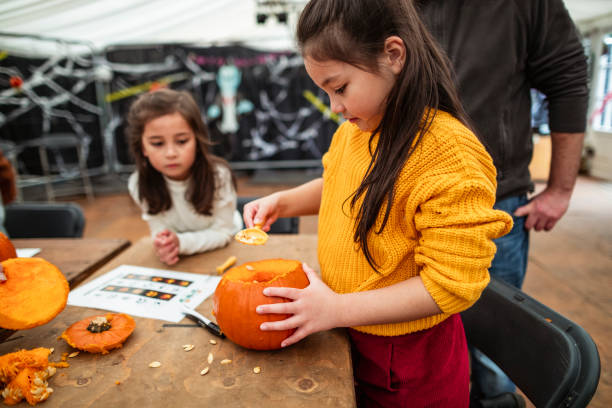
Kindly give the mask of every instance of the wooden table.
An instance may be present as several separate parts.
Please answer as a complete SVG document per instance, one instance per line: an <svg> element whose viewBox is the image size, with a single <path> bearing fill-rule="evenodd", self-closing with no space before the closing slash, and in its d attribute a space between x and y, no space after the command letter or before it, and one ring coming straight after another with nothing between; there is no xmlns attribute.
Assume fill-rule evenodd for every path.
<svg viewBox="0 0 612 408"><path fill-rule="evenodd" d="M186 407L329 407L354 407L355 401L349 343L345 331L338 329L314 334L285 349L272 351L252 351L233 344L230 340L218 338L184 318L178 326L158 320L135 317L136 329L122 348L105 355L97 355L81 352L77 357L68 359L70 368L60 368L49 384L55 391L45 403L45 407L113 407L117 406ZM318 269L316 254L316 235L301 234L297 235L272 235L267 244L260 247L250 246L232 242L228 247L207 253L184 257L174 266L168 268L158 261L149 238L143 238L91 276L91 280L120 265L127 264L187 272L216 274L215 267L231 255L237 256L239 264L255 260L279 257L304 261ZM55 350L50 359L56 362L63 352L75 351L58 337L70 324L99 312L93 309L67 306L65 310L48 324L16 334L0 345L0 355L20 348L51 347ZM212 301L210 297L196 308L199 312L212 319ZM194 344L194 349L186 353L181 347L186 344ZM158 368L149 368L151 361L159 361L162 365ZM209 365L211 370L205 376L200 375L200 371ZM209 352L215 357L212 364L206 363ZM253 367L262 367L259 375L253 372ZM232 359L230 364L219 364L224 359ZM213 338L218 344L208 343Z"/></svg>
<svg viewBox="0 0 612 408"><path fill-rule="evenodd" d="M69 283L71 288L75 287L108 261L130 246L130 241L123 239L112 239L82 238L76 239L50 238L48 239L12 239L11 241L16 248L39 248L42 250L34 256L43 258L58 267L64 274Z"/></svg>

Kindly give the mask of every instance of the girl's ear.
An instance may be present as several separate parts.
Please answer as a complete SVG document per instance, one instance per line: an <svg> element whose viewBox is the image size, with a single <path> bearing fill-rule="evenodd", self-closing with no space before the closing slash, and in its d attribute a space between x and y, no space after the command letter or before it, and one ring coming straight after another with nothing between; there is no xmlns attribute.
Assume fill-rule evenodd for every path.
<svg viewBox="0 0 612 408"><path fill-rule="evenodd" d="M403 68L405 63L406 55L406 49L405 45L403 41L400 37L396 36L390 36L385 40L384 49L384 59L394 74L399 74Z"/></svg>

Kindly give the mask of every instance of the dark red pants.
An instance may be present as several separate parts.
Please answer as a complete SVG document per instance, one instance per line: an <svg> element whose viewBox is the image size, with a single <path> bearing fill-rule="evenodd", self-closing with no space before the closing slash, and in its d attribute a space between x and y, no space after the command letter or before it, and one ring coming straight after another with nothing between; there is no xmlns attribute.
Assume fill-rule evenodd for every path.
<svg viewBox="0 0 612 408"><path fill-rule="evenodd" d="M456 408L469 407L469 364L468 353L464 330L459 314L450 317L441 323L427 330L399 336L388 337L365 334L349 328L351 343L357 402L358 407L451 407Z"/></svg>

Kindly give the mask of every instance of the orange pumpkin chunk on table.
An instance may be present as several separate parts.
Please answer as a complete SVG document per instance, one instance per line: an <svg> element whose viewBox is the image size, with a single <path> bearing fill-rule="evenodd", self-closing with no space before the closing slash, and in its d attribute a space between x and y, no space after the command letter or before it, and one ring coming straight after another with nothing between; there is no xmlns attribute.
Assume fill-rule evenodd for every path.
<svg viewBox="0 0 612 408"><path fill-rule="evenodd" d="M262 304L289 302L286 298L265 296L262 290L267 287L290 287L302 289L309 285L309 281L302 267L302 263L296 260L276 259L268 259L244 264L233 268L227 271L217 286L213 298L213 313L222 332L232 341L237 344L249 349L266 350L279 349L282 341L291 335L295 330L273 331L261 331L260 326L263 322L283 320L291 316L284 314L260 314L256 313L256 307Z"/></svg>
<svg viewBox="0 0 612 408"><path fill-rule="evenodd" d="M47 379L56 373L56 368L49 364L48 357L51 352L50 349L41 347L31 350L21 350L0 356L0 395L3 399L4 403L8 405L15 405L25 398L30 405L34 405L47 399L54 389L48 387Z"/></svg>
<svg viewBox="0 0 612 408"><path fill-rule="evenodd" d="M91 316L75 323L62 333L61 337L66 340L69 345L75 348L93 353L98 353L107 354L110 350L121 347L127 338L133 331L135 327L135 321L131 316L121 313L107 313L102 315Z"/></svg>
<svg viewBox="0 0 612 408"><path fill-rule="evenodd" d="M13 258L3 261L1 264L6 280L0 280L0 327L13 330L29 329L46 323L51 320L65 308L68 299L69 285L61 271L51 263L41 258Z"/></svg>

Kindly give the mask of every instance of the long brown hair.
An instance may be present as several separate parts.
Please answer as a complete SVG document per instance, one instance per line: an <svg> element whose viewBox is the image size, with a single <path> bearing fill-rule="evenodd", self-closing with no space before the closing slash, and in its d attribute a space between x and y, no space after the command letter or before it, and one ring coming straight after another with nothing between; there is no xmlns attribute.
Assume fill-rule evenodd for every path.
<svg viewBox="0 0 612 408"><path fill-rule="evenodd" d="M162 174L153 167L143 153L142 136L146 123L158 117L178 112L186 121L195 134L196 144L195 160L192 166L190 181L185 197L193 206L196 212L205 215L210 215L216 187L215 182L215 167L220 164L230 168L226 161L212 154L209 150L211 144L207 128L203 121L199 107L191 95L185 91L178 91L164 88L141 95L131 106L127 116L126 134L128 138L131 153L134 159L138 174L138 187L139 199L147 204L148 213L153 215L170 209L172 205L170 194ZM232 180L235 188L235 181L232 174Z"/></svg>
<svg viewBox="0 0 612 408"><path fill-rule="evenodd" d="M419 18L411 0L311 0L305 7L299 18L297 29L297 41L303 55L319 61L334 60L343 62L373 73L379 73L377 62L384 48L385 40L392 35L402 39L406 48L406 62L387 98L385 112L379 125L373 132L369 141L372 158L363 180L351 197L352 210L363 195L363 201L358 211L354 239L360 246L369 264L377 271L376 264L368 247L367 238L384 204L386 204L383 222L375 233L380 234L386 226L393 203L395 183L404 165L432 123L437 110L442 110L450 113L467 125L467 119L458 97L448 60ZM372 148L377 134L379 142Z"/></svg>

